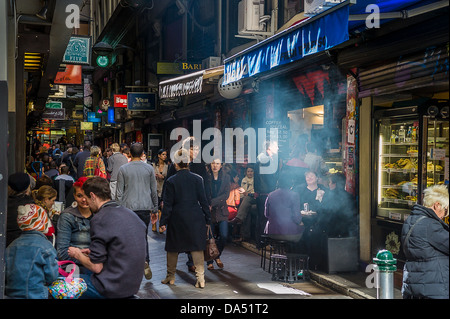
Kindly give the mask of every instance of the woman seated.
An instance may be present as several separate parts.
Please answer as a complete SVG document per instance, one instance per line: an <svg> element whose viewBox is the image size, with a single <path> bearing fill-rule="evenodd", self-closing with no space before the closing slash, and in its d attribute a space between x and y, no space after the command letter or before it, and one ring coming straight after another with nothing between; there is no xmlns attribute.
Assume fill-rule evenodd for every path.
<svg viewBox="0 0 450 319"><path fill-rule="evenodd" d="M79 264L78 260L70 258L68 254L68 247L77 247L81 249L88 248L91 242L90 235L90 221L93 215L89 207L82 187L87 178L82 176L78 181L73 184L73 190L75 201L72 205L65 209L61 214L57 224L58 235L56 241L58 260L70 260L76 262L79 267L81 273L86 273L86 269Z"/></svg>
<svg viewBox="0 0 450 319"><path fill-rule="evenodd" d="M281 173L278 182L278 186L279 188L269 194L266 200L264 213L267 221L264 233L277 240L282 240L296 243L301 239L304 229L302 222L302 217L300 213L300 201L297 193L289 189L291 188L293 182L290 174L285 173Z"/></svg>

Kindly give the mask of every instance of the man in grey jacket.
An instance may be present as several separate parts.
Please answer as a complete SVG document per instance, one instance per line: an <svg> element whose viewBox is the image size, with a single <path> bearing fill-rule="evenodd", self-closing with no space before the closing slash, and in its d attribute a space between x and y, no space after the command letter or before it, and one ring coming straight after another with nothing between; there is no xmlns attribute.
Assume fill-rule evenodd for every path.
<svg viewBox="0 0 450 319"><path fill-rule="evenodd" d="M144 151L142 143L135 143L130 146L130 151L132 158L130 162L121 166L118 173L117 178L116 200L121 205L133 211L143 220L147 227L149 226L151 219L156 221L158 209L157 184L154 170L152 166L141 161L141 157ZM151 279L152 276L149 264L148 243L147 242L146 255L145 275L146 279Z"/></svg>
<svg viewBox="0 0 450 319"><path fill-rule="evenodd" d="M111 196L112 200L116 200L116 195L117 177L119 169L121 166L128 163L128 158L120 152L120 147L117 143L113 143L111 146L113 153L108 159L107 171L111 174L110 182Z"/></svg>

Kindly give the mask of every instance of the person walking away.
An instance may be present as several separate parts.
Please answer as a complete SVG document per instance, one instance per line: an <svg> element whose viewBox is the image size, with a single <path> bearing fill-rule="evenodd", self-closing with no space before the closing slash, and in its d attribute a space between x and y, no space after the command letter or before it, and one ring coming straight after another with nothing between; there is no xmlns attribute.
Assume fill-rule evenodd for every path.
<svg viewBox="0 0 450 319"><path fill-rule="evenodd" d="M159 149L156 160L152 164L154 169L157 182L158 205L159 210L158 211L158 221L160 220L161 214L160 205L162 201L162 193L164 182L167 176L168 172L167 155L167 151L164 149ZM157 222L152 225L152 231L157 232Z"/></svg>
<svg viewBox="0 0 450 319"><path fill-rule="evenodd" d="M84 143L83 147L83 151L78 152L75 157L73 161L73 165L76 170L77 174L75 179L77 180L81 177L83 176L85 163L88 157L90 157L90 150L92 145L90 141L86 140Z"/></svg>
<svg viewBox="0 0 450 319"><path fill-rule="evenodd" d="M211 219L209 204L207 200L203 182L200 176L189 171L189 151L181 149L175 153L174 160L178 172L166 180L163 201L164 202L161 219L161 227L163 231L167 230L165 248L167 252L167 277L161 282L165 284L174 284L177 262L179 253L190 251L192 256L197 280L195 286L202 289L205 285L204 272L204 251L206 248L206 225L210 225Z"/></svg>
<svg viewBox="0 0 450 319"><path fill-rule="evenodd" d="M119 204L133 211L143 220L147 227L152 223L156 222L158 207L157 186L155 172L152 166L141 161L141 157L144 151L142 143L135 143L130 146L130 153L132 157L130 162L121 166L117 176L117 200ZM150 260L148 248L148 242L146 248L145 279L152 279L152 274L150 266ZM145 238L147 242L147 234L146 232Z"/></svg>
<svg viewBox="0 0 450 319"><path fill-rule="evenodd" d="M45 210L40 206L33 204L27 204L18 207L17 223L22 232L20 236L16 239L6 248L5 255L5 272L6 278L5 293L8 297L16 299L49 299L48 287L58 278L58 272L57 253L54 246L45 238L52 226Z"/></svg>
<svg viewBox="0 0 450 319"><path fill-rule="evenodd" d="M118 143L114 143L111 145L111 149L113 153L108 159L107 171L110 173L110 180L111 196L114 201L116 197L117 177L119 169L121 166L128 163L128 159L125 155L120 152L120 147Z"/></svg>
<svg viewBox="0 0 450 319"><path fill-rule="evenodd" d="M229 174L223 172L221 159L216 158L210 163L211 181L211 217L214 233L218 234L217 246L219 251L219 256L215 259L217 266L221 269L224 267L223 262L219 259L225 247L228 236L228 216L229 214L226 200L228 199L230 192L230 187L231 183ZM214 269L213 260L207 262L208 271Z"/></svg>
<svg viewBox="0 0 450 319"><path fill-rule="evenodd" d="M402 287L401 291L404 299L449 299L449 227L443 220L448 214L449 198L447 185L433 185L424 190L423 206L417 204L413 206L410 216L406 220L402 228L402 244L403 250L406 260L404 266Z"/></svg>
<svg viewBox="0 0 450 319"><path fill-rule="evenodd" d="M82 186L87 179L86 177L82 177L73 184L73 190L75 201L75 205L72 205L66 208L61 214L57 224L57 231L58 235L56 239L57 256L59 260L70 260L76 263L80 269L80 273L87 273L87 269L76 260L69 257L68 252L68 247L77 247L81 249L88 249L91 241L90 234L90 221L93 216L88 204Z"/></svg>
<svg viewBox="0 0 450 319"><path fill-rule="evenodd" d="M200 146L198 141L197 143L195 137L191 136L182 141L182 149L188 150L189 154L189 168L190 172L197 174L202 177L207 199L209 206L211 206L211 193L210 180L209 175L206 169L206 165L203 161L197 162L196 160L201 151ZM186 263L189 272L195 272L195 267L193 263L192 256L187 252L188 259ZM175 163L169 165L166 181L170 177L177 173ZM163 186L162 197L164 197L165 187L165 183ZM161 204L164 205L164 200Z"/></svg>
<svg viewBox="0 0 450 319"><path fill-rule="evenodd" d="M92 146L90 150L90 156L86 159L83 171L83 176L90 177L96 176L95 175L96 168L97 170L98 168L102 177L106 178L106 171L104 163L101 157L100 158L101 151L100 147L96 146Z"/></svg>
<svg viewBox="0 0 450 319"><path fill-rule="evenodd" d="M8 191L7 214L7 222L6 243L6 247L19 237L22 232L17 222L18 211L18 207L23 205L28 204L34 203L34 199L31 196L31 176L26 173L20 172L11 174L8 178Z"/></svg>
<svg viewBox="0 0 450 319"><path fill-rule="evenodd" d="M90 223L91 242L88 250L75 247L69 247L68 252L69 256L76 259L93 274L81 274L80 277L84 279L88 287L87 291L82 295L80 299L110 299L129 298L138 292L144 273L145 254L146 244L145 238L146 234L146 226L135 213L111 200L109 183L105 178L93 177L86 180L82 187L91 211L94 215Z"/></svg>

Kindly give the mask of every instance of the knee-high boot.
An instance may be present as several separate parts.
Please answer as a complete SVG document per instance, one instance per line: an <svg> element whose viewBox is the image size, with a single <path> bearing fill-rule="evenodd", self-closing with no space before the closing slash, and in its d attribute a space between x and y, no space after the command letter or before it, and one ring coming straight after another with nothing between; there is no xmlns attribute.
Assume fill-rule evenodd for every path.
<svg viewBox="0 0 450 319"><path fill-rule="evenodd" d="M167 274L165 279L160 282L164 284L170 283L169 284L173 285L175 281L175 277L176 269L178 258L178 252L167 252Z"/></svg>
<svg viewBox="0 0 450 319"><path fill-rule="evenodd" d="M192 251L191 254L193 259L197 281L195 285L195 287L200 288L204 288L205 286L204 271L204 252L202 251Z"/></svg>

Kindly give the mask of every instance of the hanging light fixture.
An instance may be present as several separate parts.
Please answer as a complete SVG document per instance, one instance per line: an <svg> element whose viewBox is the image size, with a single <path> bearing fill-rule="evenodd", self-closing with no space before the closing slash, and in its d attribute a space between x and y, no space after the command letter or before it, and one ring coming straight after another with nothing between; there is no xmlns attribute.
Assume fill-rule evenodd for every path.
<svg viewBox="0 0 450 319"><path fill-rule="evenodd" d="M43 2L44 2L42 7L38 13L36 13L36 16L43 20L46 20L47 18L48 4L48 0L44 0Z"/></svg>

